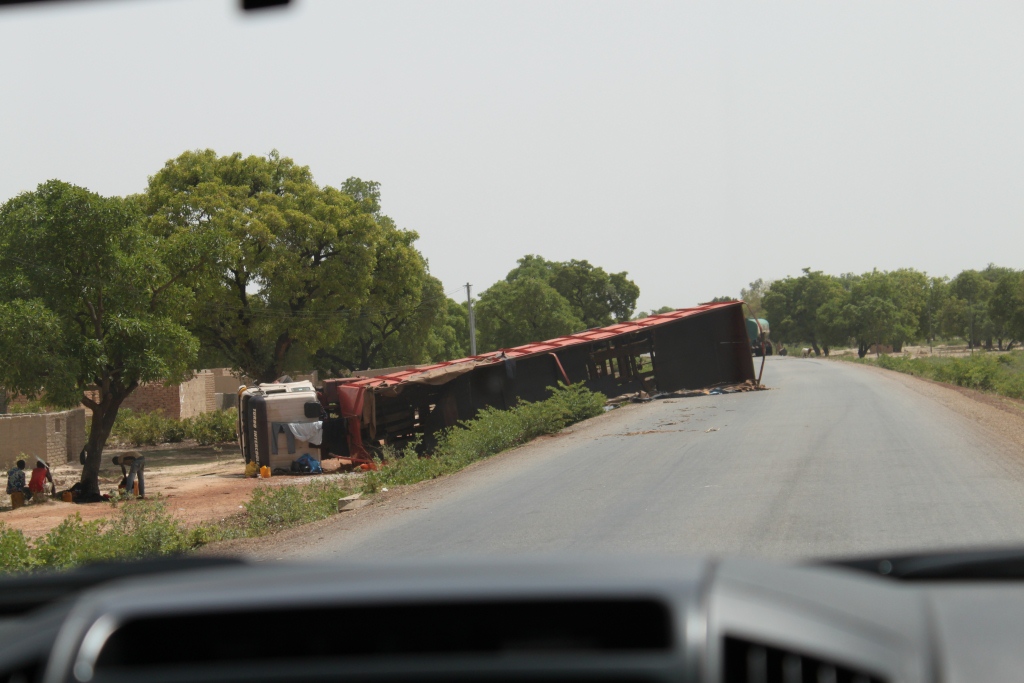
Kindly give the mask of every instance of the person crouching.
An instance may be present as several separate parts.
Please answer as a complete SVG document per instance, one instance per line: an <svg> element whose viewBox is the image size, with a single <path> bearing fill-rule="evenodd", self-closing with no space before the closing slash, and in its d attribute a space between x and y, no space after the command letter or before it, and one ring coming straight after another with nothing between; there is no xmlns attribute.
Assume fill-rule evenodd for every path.
<svg viewBox="0 0 1024 683"><path fill-rule="evenodd" d="M141 455L138 451L131 451L112 458L112 463L121 467L123 478L119 488L123 488L125 494L132 495L135 481L138 480L138 496L141 500L145 498L145 480L144 476L145 462L145 457Z"/></svg>
<svg viewBox="0 0 1024 683"><path fill-rule="evenodd" d="M36 494L44 494L47 481L51 486L51 493L55 493L55 486L50 469L46 463L42 460L37 458L37 461L32 473L28 486L29 498Z"/></svg>

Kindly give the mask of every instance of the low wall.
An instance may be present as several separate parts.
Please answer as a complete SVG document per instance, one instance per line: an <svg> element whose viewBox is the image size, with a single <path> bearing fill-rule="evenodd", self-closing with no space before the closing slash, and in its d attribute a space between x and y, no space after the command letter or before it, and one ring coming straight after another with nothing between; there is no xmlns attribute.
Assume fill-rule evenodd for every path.
<svg viewBox="0 0 1024 683"><path fill-rule="evenodd" d="M72 410L50 413L16 414L0 415L0 465L5 473L24 454L28 469L34 466L37 456L52 465L77 461L79 453L85 444L85 411L81 407Z"/></svg>

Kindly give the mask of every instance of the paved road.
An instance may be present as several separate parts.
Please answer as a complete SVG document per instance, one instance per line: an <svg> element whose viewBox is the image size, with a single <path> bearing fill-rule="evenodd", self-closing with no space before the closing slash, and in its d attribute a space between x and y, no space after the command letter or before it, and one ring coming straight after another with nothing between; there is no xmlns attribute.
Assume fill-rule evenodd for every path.
<svg viewBox="0 0 1024 683"><path fill-rule="evenodd" d="M1024 454L966 418L885 373L838 362L797 359L771 359L764 375L772 392L661 401L616 411L576 431L494 459L429 494L408 496L391 505L405 508L356 526L342 519L318 531L316 540L286 551L289 558L361 557L371 559L433 555L558 552L733 553L792 558L1024 541Z"/></svg>

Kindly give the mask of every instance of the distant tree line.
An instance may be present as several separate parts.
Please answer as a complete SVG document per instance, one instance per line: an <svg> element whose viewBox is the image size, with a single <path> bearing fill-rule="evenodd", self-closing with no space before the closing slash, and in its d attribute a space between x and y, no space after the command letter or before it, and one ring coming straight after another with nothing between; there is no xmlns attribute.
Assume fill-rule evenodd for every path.
<svg viewBox="0 0 1024 683"><path fill-rule="evenodd" d="M931 276L913 269L831 275L805 268L799 277L789 277L769 283L758 280L742 291L741 296L757 314L770 320L772 338L782 342L810 344L816 354L827 354L832 347L856 346L863 357L874 344L890 346L899 352L905 344L938 339L961 339L971 348L1010 348L1024 340L1024 272L992 265L982 270L965 270L952 278Z"/></svg>

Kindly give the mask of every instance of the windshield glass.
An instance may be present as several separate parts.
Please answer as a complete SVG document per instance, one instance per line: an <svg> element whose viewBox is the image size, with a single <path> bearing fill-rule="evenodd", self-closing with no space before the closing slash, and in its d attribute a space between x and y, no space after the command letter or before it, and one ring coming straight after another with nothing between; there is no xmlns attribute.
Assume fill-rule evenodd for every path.
<svg viewBox="0 0 1024 683"><path fill-rule="evenodd" d="M249 12L230 0L89 1L0 6L0 58L7 67L0 91L0 462L8 476L0 499L0 569L19 571L196 551L277 559L379 558L550 553L746 554L776 558L817 558L1024 543L1024 305L1022 132L1023 9L1015 2L921 7L911 3L346 2L303 0Z"/></svg>

